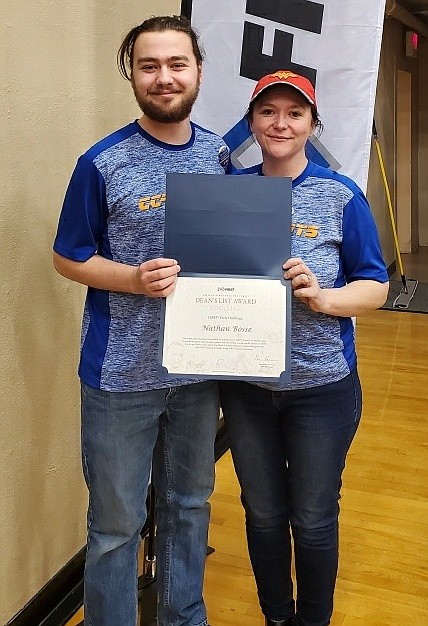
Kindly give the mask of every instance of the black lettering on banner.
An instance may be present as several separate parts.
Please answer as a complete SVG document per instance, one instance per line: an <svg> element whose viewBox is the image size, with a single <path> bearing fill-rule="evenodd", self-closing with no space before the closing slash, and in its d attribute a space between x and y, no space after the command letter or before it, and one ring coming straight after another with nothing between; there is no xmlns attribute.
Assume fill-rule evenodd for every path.
<svg viewBox="0 0 428 626"><path fill-rule="evenodd" d="M274 39L273 54L269 56L262 53L264 36L264 27L248 22L244 22L244 30L241 59L240 74L242 76L256 81L264 75L275 72L282 69L290 70L306 77L315 85L316 79L316 70L312 68L294 63L291 60L294 35L276 30Z"/></svg>
<svg viewBox="0 0 428 626"><path fill-rule="evenodd" d="M192 0L182 0L181 3L181 10L180 14L187 17L190 20L192 16Z"/></svg>
<svg viewBox="0 0 428 626"><path fill-rule="evenodd" d="M321 32L324 4L319 3L306 0L247 0L246 9L246 13L252 15L263 18L299 29L320 34Z"/></svg>
<svg viewBox="0 0 428 626"><path fill-rule="evenodd" d="M272 56L263 54L264 27L259 25L245 21L244 26L240 71L240 75L253 80L258 80L261 76L283 69L289 69L308 78L311 82L316 83L316 69L294 63L291 61L294 35L275 29L273 52ZM322 28L324 4L303 0L247 0L246 7L246 13L298 29L319 34Z"/></svg>

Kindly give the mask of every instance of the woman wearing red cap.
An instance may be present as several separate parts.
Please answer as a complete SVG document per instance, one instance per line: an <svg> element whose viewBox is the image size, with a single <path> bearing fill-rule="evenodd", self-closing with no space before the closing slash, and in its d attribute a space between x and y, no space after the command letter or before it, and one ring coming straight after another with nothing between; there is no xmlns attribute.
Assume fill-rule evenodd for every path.
<svg viewBox="0 0 428 626"><path fill-rule="evenodd" d="M292 177L292 257L283 264L284 277L291 281L293 292L291 343L291 384L250 383L235 381L221 382L222 406L227 425L235 468L240 482L246 517L247 540L261 607L268 626L325 626L330 623L338 560L338 522L341 479L347 452L357 429L361 413L361 391L356 365L353 317L378 308L385 302L388 290L388 275L382 256L376 227L364 193L348 178L307 160L305 144L312 133L321 126L313 86L307 79L287 70L263 77L258 83L251 98L247 115L250 127L262 150L263 164L236 173ZM297 590L295 601L291 573L292 545L294 550Z"/></svg>

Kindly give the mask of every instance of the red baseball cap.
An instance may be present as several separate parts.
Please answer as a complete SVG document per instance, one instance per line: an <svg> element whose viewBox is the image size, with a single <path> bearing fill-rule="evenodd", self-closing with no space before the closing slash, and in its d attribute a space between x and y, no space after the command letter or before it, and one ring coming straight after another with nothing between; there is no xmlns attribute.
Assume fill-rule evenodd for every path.
<svg viewBox="0 0 428 626"><path fill-rule="evenodd" d="M282 84L292 86L297 90L308 100L310 104L316 106L315 90L311 82L306 78L300 75L294 73L288 70L279 70L277 72L263 76L256 85L250 100L250 104L259 96L261 92L270 87L277 84Z"/></svg>

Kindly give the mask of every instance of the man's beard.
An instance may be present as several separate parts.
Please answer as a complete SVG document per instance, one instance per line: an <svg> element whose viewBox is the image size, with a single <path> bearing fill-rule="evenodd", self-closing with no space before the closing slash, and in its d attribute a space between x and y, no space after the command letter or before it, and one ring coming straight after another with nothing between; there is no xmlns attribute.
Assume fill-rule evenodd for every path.
<svg viewBox="0 0 428 626"><path fill-rule="evenodd" d="M199 81L192 91L183 96L177 104L173 106L169 106L164 104L159 104L151 100L145 98L143 99L136 91L134 84L132 83L135 97L140 108L147 117L156 122L165 123L177 123L182 121L189 117L193 106L199 93Z"/></svg>

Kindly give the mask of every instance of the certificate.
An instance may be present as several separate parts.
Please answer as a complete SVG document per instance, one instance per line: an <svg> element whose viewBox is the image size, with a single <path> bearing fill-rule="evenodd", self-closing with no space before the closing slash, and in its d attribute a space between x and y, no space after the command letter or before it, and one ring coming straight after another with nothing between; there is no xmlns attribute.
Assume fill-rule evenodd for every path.
<svg viewBox="0 0 428 626"><path fill-rule="evenodd" d="M280 280L263 278L186 276L178 278L174 292L166 298L162 353L162 365L170 375L223 378L268 379L279 379L288 367L287 358L287 290Z"/></svg>
<svg viewBox="0 0 428 626"><path fill-rule="evenodd" d="M286 381L290 379L291 290L290 281L284 281L282 264L291 254L291 179L283 177L244 176L226 176L209 174L169 173L167 177L164 250L165 257L177 259L181 269L174 292L164 300L160 341L159 364L164 375L189 378L266 379Z"/></svg>

